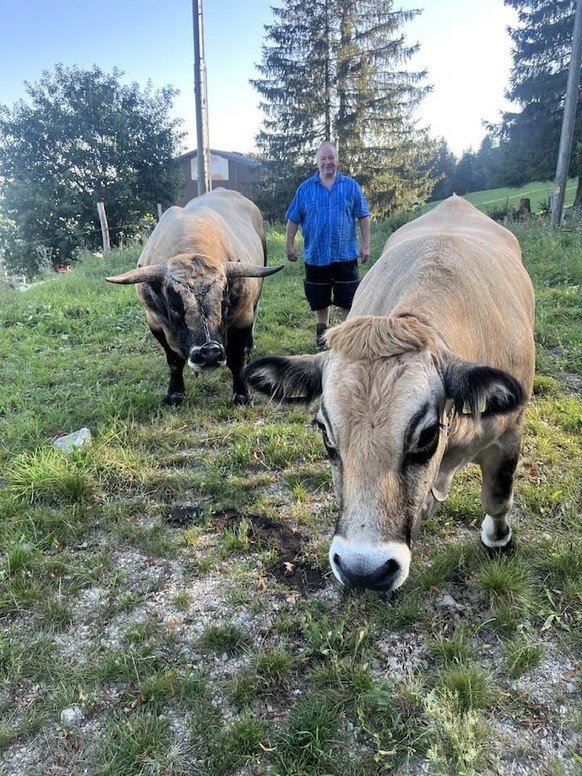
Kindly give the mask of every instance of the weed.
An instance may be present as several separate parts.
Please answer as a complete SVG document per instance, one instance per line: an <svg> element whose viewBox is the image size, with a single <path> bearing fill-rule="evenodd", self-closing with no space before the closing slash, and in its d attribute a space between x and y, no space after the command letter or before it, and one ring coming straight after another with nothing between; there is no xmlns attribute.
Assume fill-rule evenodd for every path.
<svg viewBox="0 0 582 776"><path fill-rule="evenodd" d="M503 664L504 672L511 678L515 679L535 668L540 664L544 654L544 649L542 645L533 641L531 635L526 635L522 633L517 635L513 640L505 642L503 646Z"/></svg>
<svg viewBox="0 0 582 776"><path fill-rule="evenodd" d="M453 701L459 714L464 714L469 711L473 711L485 708L491 704L494 698L492 687L492 679L483 669L474 664L464 663L447 667L438 675L438 686L445 689L445 694L449 701L449 706Z"/></svg>
<svg viewBox="0 0 582 776"><path fill-rule="evenodd" d="M232 624L227 623L222 625L208 625L200 638L200 644L205 648L214 652L232 655L238 654L246 648L249 640L245 633L239 628Z"/></svg>

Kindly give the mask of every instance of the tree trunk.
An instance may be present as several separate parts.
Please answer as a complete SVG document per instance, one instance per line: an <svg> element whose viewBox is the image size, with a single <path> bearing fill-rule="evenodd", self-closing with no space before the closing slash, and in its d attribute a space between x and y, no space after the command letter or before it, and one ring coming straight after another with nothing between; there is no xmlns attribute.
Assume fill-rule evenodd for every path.
<svg viewBox="0 0 582 776"><path fill-rule="evenodd" d="M573 205L574 208L578 208L582 207L582 175L579 175L577 183L577 186L574 200Z"/></svg>

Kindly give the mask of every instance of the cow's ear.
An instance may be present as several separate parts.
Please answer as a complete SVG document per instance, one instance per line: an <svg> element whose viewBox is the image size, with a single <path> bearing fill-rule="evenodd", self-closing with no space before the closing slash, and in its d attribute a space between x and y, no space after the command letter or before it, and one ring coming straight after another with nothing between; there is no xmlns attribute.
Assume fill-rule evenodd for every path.
<svg viewBox="0 0 582 776"><path fill-rule="evenodd" d="M298 401L308 403L320 396L322 391L322 376L323 362L328 354L318 354L288 357L268 356L254 360L245 367L245 377L251 387L275 400L286 402Z"/></svg>
<svg viewBox="0 0 582 776"><path fill-rule="evenodd" d="M453 400L456 411L461 414L476 417L508 413L516 409L527 401L527 397L521 383L511 375L503 370L463 360L457 357L452 357L446 361L443 370L443 378L447 396Z"/></svg>

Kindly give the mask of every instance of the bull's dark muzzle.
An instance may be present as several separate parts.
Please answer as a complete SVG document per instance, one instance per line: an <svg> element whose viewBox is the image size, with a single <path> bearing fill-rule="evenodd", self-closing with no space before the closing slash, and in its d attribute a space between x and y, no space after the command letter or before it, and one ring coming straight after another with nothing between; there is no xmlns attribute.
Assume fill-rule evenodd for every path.
<svg viewBox="0 0 582 776"><path fill-rule="evenodd" d="M393 588L401 572L401 567L397 560L390 559L383 564L372 571L367 571L351 568L347 564L343 564L340 555L336 553L333 557L333 561L342 578L342 582L349 587L357 589L364 589L380 591L387 591Z"/></svg>
<svg viewBox="0 0 582 776"><path fill-rule="evenodd" d="M204 343L201 347L193 347L190 352L189 357L189 363L194 366L201 367L210 367L222 365L226 359L225 349L220 343L213 341Z"/></svg>

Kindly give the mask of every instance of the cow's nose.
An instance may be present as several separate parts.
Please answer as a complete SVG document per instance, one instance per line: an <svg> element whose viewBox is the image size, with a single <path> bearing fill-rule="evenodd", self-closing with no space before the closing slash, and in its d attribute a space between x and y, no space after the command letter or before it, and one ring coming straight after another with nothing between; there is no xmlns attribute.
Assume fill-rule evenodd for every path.
<svg viewBox="0 0 582 776"><path fill-rule="evenodd" d="M201 347L193 347L190 352L189 359L190 364L203 367L216 366L223 364L225 360L225 351L223 346L219 343L214 341L204 343Z"/></svg>
<svg viewBox="0 0 582 776"><path fill-rule="evenodd" d="M343 563L340 555L336 552L333 557L333 563L340 573L342 580L347 586L358 589L365 589L383 591L392 590L400 574L401 570L400 564L392 558L387 561L378 567L370 571L358 568L354 569L347 564Z"/></svg>
<svg viewBox="0 0 582 776"><path fill-rule="evenodd" d="M410 550L405 543L395 541L376 544L364 542L350 541L341 536L336 535L331 543L329 557L331 567L337 579L343 584L353 588L386 591L394 590L402 584L408 575L410 563Z"/></svg>

